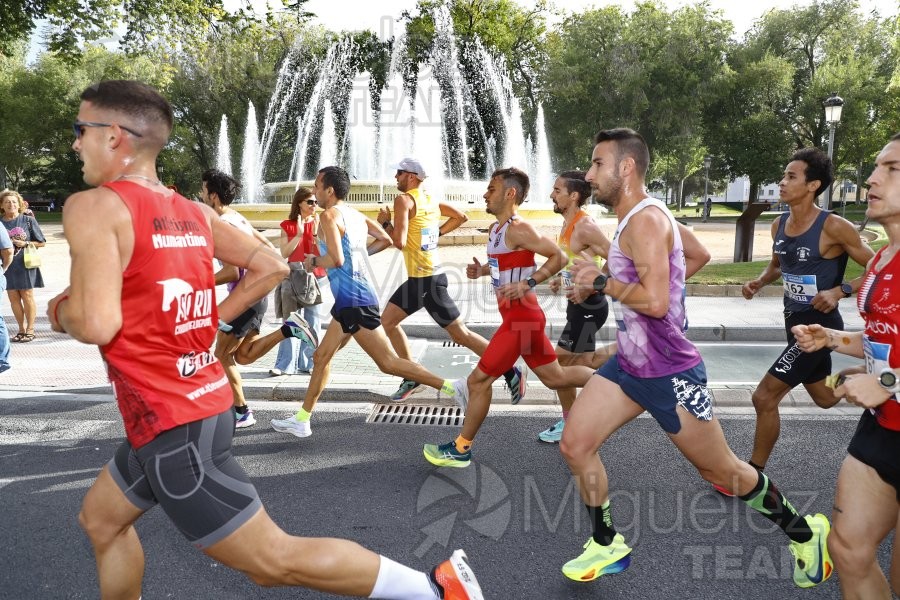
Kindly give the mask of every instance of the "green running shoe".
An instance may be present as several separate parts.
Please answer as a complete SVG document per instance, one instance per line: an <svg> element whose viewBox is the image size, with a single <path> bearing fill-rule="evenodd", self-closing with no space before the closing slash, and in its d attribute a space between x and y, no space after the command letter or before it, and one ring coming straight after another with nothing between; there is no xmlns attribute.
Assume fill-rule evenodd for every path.
<svg viewBox="0 0 900 600"><path fill-rule="evenodd" d="M539 440L548 443L559 443L561 439L565 424L565 419L560 419L559 421L545 430L539 433Z"/></svg>
<svg viewBox="0 0 900 600"><path fill-rule="evenodd" d="M625 570L630 565L632 549L624 543L624 537L620 534L616 534L611 544L607 546L599 544L590 538L584 546L584 552L578 557L568 562L562 567L562 571L565 576L576 581L591 581L603 575L618 573Z"/></svg>
<svg viewBox="0 0 900 600"><path fill-rule="evenodd" d="M791 542L789 548L795 559L793 578L795 585L801 588L809 588L817 585L828 579L833 571L833 565L827 547L827 540L830 530L830 525L827 517L820 513L815 515L804 517L813 533L813 537L805 543Z"/></svg>
<svg viewBox="0 0 900 600"><path fill-rule="evenodd" d="M463 453L458 452L454 442L452 441L441 445L427 444L424 446L423 453L427 461L436 466L443 467L454 467L461 468L469 466L471 459L471 451Z"/></svg>

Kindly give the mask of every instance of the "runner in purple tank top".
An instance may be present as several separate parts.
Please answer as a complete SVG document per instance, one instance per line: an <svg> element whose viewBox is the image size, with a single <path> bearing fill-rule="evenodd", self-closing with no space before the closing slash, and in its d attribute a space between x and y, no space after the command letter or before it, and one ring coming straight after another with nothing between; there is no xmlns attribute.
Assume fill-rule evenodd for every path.
<svg viewBox="0 0 900 600"><path fill-rule="evenodd" d="M828 578L832 569L826 543L830 523L824 515L801 517L765 475L737 458L729 447L713 411L702 358L684 334L687 326L684 304L686 264L678 225L663 204L647 196L643 182L649 165L649 151L641 135L629 129L615 129L598 132L586 180L592 185L594 200L612 207L620 222L609 250L608 275L601 272L593 261L578 261L573 270L575 288L602 290L611 301L616 320L618 353L600 368L577 397L561 439L561 451L572 472L594 528L582 554L562 567L565 576L577 581L589 581L605 574L620 572L629 566L632 550L612 525L607 475L597 451L614 432L647 410L658 422L675 445L707 481L734 489L742 500L786 531L796 561L793 578L798 587L813 587Z"/></svg>

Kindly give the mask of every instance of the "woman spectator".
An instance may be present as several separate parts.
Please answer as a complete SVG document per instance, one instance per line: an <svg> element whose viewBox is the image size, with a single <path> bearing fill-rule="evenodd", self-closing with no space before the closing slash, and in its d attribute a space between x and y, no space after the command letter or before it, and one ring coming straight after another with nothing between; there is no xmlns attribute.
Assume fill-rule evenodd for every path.
<svg viewBox="0 0 900 600"><path fill-rule="evenodd" d="M30 342L34 340L36 308L32 289L45 287L39 267L26 268L24 259L25 255L24 249L29 243L39 248L45 245L46 240L35 218L24 213L25 205L21 195L11 190L3 190L0 194L0 219L7 230L12 241L15 253L11 264L6 272L7 290L19 331L10 341L17 342Z"/></svg>
<svg viewBox="0 0 900 600"><path fill-rule="evenodd" d="M302 267L302 263L308 255L320 255L315 239L318 225L318 218L315 211L317 202L308 188L300 187L294 194L288 219L281 222L280 243L281 255L287 258L292 270ZM271 376L289 375L297 373L308 374L312 371L314 347L295 338L289 338L282 341L279 345L275 366L270 371ZM318 337L321 322L320 305L303 305L295 295L289 277L282 282L275 290L275 305L281 319L285 319L294 311L302 308L302 316ZM326 270L318 266L313 272L321 290L327 283Z"/></svg>

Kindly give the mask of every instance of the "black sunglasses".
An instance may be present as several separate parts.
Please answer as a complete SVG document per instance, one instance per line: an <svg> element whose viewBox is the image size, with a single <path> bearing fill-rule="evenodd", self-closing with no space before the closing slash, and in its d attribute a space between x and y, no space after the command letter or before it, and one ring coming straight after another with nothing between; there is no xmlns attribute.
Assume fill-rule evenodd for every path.
<svg viewBox="0 0 900 600"><path fill-rule="evenodd" d="M114 125L118 125L123 130L137 137L143 137L143 135L129 128L119 124L112 124L95 122L75 121L73 124L73 131L76 139L80 139L84 132L84 129L90 127L110 127Z"/></svg>
<svg viewBox="0 0 900 600"><path fill-rule="evenodd" d="M317 205L317 200L313 199L309 199L305 201L306 204L311 206L316 205Z"/></svg>
<svg viewBox="0 0 900 600"><path fill-rule="evenodd" d="M398 169L396 172L395 176L398 176L405 173L410 173L410 171L402 170L403 169Z"/></svg>

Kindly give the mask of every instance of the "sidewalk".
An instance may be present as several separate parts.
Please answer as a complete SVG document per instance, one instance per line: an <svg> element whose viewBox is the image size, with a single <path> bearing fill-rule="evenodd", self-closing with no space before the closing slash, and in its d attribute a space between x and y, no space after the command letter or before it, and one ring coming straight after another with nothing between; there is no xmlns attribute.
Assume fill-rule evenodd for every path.
<svg viewBox="0 0 900 600"><path fill-rule="evenodd" d="M65 288L69 266L68 250L58 225L47 225L44 229L49 244L42 250L43 265L42 270L47 287L35 291L38 312L36 339L30 343L12 343L12 369L0 375L0 390L111 393L98 350L51 331L45 314L48 300ZM698 341L784 341L781 297L758 297L750 302L738 297L688 296L689 338ZM396 389L398 378L380 373L372 360L351 342L332 362L332 376L321 401L382 401ZM489 338L501 321L492 292L487 281L469 282L458 275L473 255L484 254L482 246L454 246L441 249L441 256L451 275L450 290L470 328ZM241 369L247 398L259 400L302 400L309 377L300 375L269 378L268 371L275 363L274 350L254 364ZM399 252L388 251L372 259L373 280L377 282L379 296L385 303L403 275L403 264ZM547 315L549 336L554 343L562 330L565 317L565 299L543 289L540 294L540 301ZM404 329L410 338L448 340L447 336L423 310L404 321ZM713 389L717 405L750 408L749 390L740 388ZM525 404L556 404L555 394L529 379L529 392ZM839 306L848 330L859 330L863 324L852 301L846 300ZM785 406L808 407L812 402L804 391L797 391L786 400ZM8 300L4 300L2 313L12 336L17 331ZM271 308L264 324L264 334L280 325ZM603 339L613 340L613 324L608 322L604 329ZM424 393L415 396L417 403L437 396ZM424 350L424 342L417 342L413 355ZM505 394L496 393L496 402L508 402Z"/></svg>

